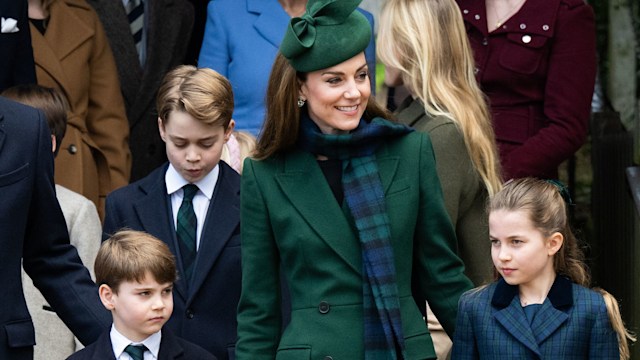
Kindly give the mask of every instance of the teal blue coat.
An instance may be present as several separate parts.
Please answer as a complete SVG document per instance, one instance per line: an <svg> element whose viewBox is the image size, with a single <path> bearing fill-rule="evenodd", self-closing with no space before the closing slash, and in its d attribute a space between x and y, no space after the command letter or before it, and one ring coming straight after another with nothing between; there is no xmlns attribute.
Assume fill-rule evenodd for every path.
<svg viewBox="0 0 640 360"><path fill-rule="evenodd" d="M243 284L238 316L237 359L265 360L308 359L363 359L362 266L360 244L351 222L334 196L314 156L305 152L295 150L263 161L246 160L244 167L241 190L241 221ZM465 267L455 253L456 241L454 231L444 206L431 143L427 134L411 133L381 146L376 153L390 223L407 360L436 358L432 342L421 313L412 297L427 300L449 334L453 333L459 296L473 285L463 273ZM288 283L291 299L291 321L281 334L280 287L280 270Z"/></svg>

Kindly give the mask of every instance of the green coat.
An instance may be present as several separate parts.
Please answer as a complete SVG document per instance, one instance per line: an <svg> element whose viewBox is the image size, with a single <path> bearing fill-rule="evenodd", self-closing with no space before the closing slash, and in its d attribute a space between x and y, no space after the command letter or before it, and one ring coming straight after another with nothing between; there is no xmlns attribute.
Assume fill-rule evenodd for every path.
<svg viewBox="0 0 640 360"><path fill-rule="evenodd" d="M314 156L305 152L295 150L263 161L246 160L243 170L241 196L242 265L243 273L242 293L238 311L238 339L236 354L237 360L288 360L316 359L355 360L363 358L362 262L359 241L351 223L335 199ZM428 136L415 132L381 146L376 153L390 221L402 321L408 360L435 358L432 342L422 316L412 296L412 275L416 284L416 297L427 300L449 334L454 330L459 296L473 285L463 273L463 265L455 253L455 235L445 209L437 176L432 148ZM291 321L281 335L280 268L288 283L291 299Z"/></svg>
<svg viewBox="0 0 640 360"><path fill-rule="evenodd" d="M487 191L472 163L461 132L452 120L444 116L433 117L425 113L424 107L420 101L415 101L409 98L399 106L397 117L399 122L412 127L419 131L428 133L432 141L436 159L436 167L441 184L446 208L455 229L458 242L458 252L466 267L466 274L477 286L493 281L493 268L488 228L488 216L486 212Z"/></svg>

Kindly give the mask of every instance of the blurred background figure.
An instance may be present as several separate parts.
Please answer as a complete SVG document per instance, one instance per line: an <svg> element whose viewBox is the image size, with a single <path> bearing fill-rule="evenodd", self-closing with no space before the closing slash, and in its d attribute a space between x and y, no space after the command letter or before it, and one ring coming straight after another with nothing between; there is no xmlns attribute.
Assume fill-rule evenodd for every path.
<svg viewBox="0 0 640 360"><path fill-rule="evenodd" d="M28 5L27 0L0 1L0 15L2 19L0 35L0 54L4 54L0 58L0 91L12 86L20 84L30 84L36 82L35 71L28 20Z"/></svg>
<svg viewBox="0 0 640 360"><path fill-rule="evenodd" d="M55 179L57 183L83 195L93 201L102 217L105 197L111 191L129 183L131 160L128 142L129 130L115 64L104 30L94 10L83 0L30 0L29 5L29 14L37 80L40 85L57 89L68 98L70 108L67 131L59 147L60 151L55 161Z"/></svg>
<svg viewBox="0 0 640 360"><path fill-rule="evenodd" d="M164 143L161 139L157 127L158 116L155 104L156 94L164 75L171 69L184 62L190 39L194 18L193 6L186 0L86 0L94 8L103 24L113 52L117 68L117 72L126 109L130 134L129 141L132 156L131 181L140 179L162 164L167 161Z"/></svg>
<svg viewBox="0 0 640 360"><path fill-rule="evenodd" d="M234 131L227 142L223 146L221 157L225 162L240 174L242 173L243 163L245 158L251 155L255 148L256 144L256 138L250 133L243 131Z"/></svg>
<svg viewBox="0 0 640 360"><path fill-rule="evenodd" d="M558 178L557 168L559 164L573 155L586 140L596 72L595 20L591 7L581 0L457 0L462 14L476 61L476 78L490 101L493 122L500 154L504 179L529 176L544 178Z"/></svg>
<svg viewBox="0 0 640 360"><path fill-rule="evenodd" d="M385 83L390 86L404 85L410 93L397 110L398 121L430 135L435 153L437 170L443 192L446 208L456 231L458 253L465 264L465 274L478 286L493 280L493 270L488 243L488 217L484 208L489 195L497 192L501 186L498 157L488 108L483 95L474 77L474 60L459 10L454 0L388 0L381 12L378 37L378 57L386 66ZM440 359L445 358L451 347L451 342L433 314L429 312L427 318L436 351Z"/></svg>

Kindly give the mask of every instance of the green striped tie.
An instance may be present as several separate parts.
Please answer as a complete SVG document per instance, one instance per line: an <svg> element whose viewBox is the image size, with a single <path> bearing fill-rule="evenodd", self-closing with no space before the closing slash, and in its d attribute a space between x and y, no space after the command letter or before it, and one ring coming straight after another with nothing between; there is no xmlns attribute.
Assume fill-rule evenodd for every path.
<svg viewBox="0 0 640 360"><path fill-rule="evenodd" d="M184 276L187 284L189 284L191 278L196 257L196 244L197 220L193 206L192 200L198 190L197 186L192 184L188 184L183 187L183 200L178 212L177 219L177 235L184 272Z"/></svg>
<svg viewBox="0 0 640 360"><path fill-rule="evenodd" d="M124 351L134 360L143 360L143 355L146 350L147 350L146 346L142 345L128 345L125 349Z"/></svg>

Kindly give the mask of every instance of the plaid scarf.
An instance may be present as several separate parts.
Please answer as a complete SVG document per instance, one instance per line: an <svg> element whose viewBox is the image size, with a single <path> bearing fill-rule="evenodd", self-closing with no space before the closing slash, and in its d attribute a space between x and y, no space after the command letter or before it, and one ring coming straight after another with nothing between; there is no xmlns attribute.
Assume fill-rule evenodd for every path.
<svg viewBox="0 0 640 360"><path fill-rule="evenodd" d="M385 360L405 357L405 349L401 318L394 260L389 221L386 209L384 193L374 151L388 138L401 136L413 130L403 125L396 124L380 118L375 118L369 122L361 120L359 126L349 134L333 135L322 134L306 113L301 116L301 129L298 143L299 147L314 154L341 160L343 165L342 183L347 205L354 220L361 246L363 266L363 295L365 360Z"/></svg>

